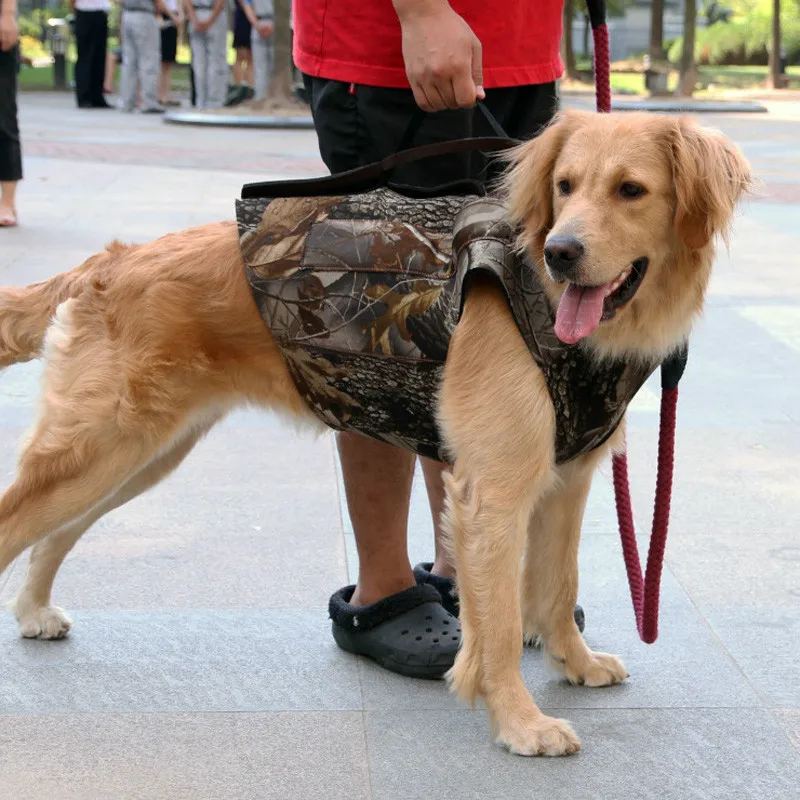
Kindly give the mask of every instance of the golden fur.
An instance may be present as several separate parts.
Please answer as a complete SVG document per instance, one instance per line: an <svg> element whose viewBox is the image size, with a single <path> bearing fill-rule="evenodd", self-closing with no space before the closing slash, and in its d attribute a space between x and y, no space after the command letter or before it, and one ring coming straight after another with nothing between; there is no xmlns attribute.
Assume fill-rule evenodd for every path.
<svg viewBox="0 0 800 800"><path fill-rule="evenodd" d="M80 536L96 519L153 486L181 462L198 439L231 408L250 404L313 419L294 386L275 343L253 303L240 258L236 225L224 222L177 233L131 248L115 243L73 271L23 289L0 289L0 365L8 365L44 354L47 364L40 414L20 457L18 476L0 500L0 574L25 549L32 547L29 574L13 606L24 637L57 638L69 631L69 618L49 601L57 568ZM616 656L589 651L572 619L578 584L577 553L583 510L595 467L622 432L610 444L559 468L554 465L554 412L543 376L530 356L498 287L484 278L473 283L447 361L437 413L446 443L456 458L453 473L445 476L448 495L447 517L459 579L464 641L450 677L457 693L468 702L481 696L489 707L495 739L516 753L558 755L576 752L580 743L567 722L542 715L521 679L519 667L523 637L539 636L552 663L571 681L597 687L623 680L628 673ZM714 235L726 232L734 206L749 180L748 165L729 141L686 120L652 116L567 113L538 138L513 152L507 185L511 213L524 229L523 242L541 266L545 238L554 232L580 237L587 253L580 278L590 286L610 281L637 258L649 258L648 271L636 296L581 344L600 358L622 354L654 363L681 344L700 310L711 270ZM647 193L634 201L620 196L619 185L626 180L643 185ZM563 290L540 265L540 277L554 305ZM568 177L575 190L561 197L557 183Z"/></svg>

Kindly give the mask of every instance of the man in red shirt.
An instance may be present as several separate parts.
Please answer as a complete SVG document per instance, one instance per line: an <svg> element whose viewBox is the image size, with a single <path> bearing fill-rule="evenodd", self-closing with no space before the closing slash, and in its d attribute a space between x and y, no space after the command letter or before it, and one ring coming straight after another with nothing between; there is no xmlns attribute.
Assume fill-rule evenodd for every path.
<svg viewBox="0 0 800 800"><path fill-rule="evenodd" d="M474 106L480 98L511 137L530 138L549 122L557 108L556 81L563 69L559 53L563 0L505 0L501 3L468 0L294 0L294 61L304 76L323 160L333 174L380 160L396 151L418 107L429 112L412 144L419 144L493 133ZM334 594L329 602L334 637L342 649L369 656L390 670L417 677L439 678L452 666L461 636L453 570L443 546L439 521L444 499L441 463L421 458L435 529L435 562L411 568L407 550L407 523L414 464L412 453L356 434L343 433L336 436L359 559L359 582ZM473 158L451 156L405 165L392 176L395 184L433 188L467 178L492 179L498 167L481 168Z"/></svg>

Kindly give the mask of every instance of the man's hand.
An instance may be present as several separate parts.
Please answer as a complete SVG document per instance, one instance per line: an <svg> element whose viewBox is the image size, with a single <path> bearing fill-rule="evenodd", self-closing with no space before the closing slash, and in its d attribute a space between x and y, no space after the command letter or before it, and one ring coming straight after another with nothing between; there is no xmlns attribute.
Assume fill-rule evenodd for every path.
<svg viewBox="0 0 800 800"><path fill-rule="evenodd" d="M19 31L17 22L13 13L4 11L0 13L0 50L4 51L9 51L14 47L18 40Z"/></svg>
<svg viewBox="0 0 800 800"><path fill-rule="evenodd" d="M263 38L267 38L273 35L274 29L274 23L267 21L262 22L257 22L256 29L259 35Z"/></svg>
<svg viewBox="0 0 800 800"><path fill-rule="evenodd" d="M473 107L476 101L485 97L482 81L482 57L481 44L464 19L452 10L447 0L393 0L402 28L402 47L406 70L417 104L426 111Z"/></svg>

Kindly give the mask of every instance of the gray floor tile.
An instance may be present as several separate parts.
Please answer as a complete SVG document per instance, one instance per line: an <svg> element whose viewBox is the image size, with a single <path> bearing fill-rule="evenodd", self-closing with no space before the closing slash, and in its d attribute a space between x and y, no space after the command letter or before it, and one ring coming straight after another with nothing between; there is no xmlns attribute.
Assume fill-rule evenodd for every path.
<svg viewBox="0 0 800 800"><path fill-rule="evenodd" d="M370 797L361 713L181 714L117 714L0 716L0 797L16 800L245 800L286 800L290 798L323 798L327 800L365 800Z"/></svg>
<svg viewBox="0 0 800 800"><path fill-rule="evenodd" d="M486 716L483 712L447 711L371 712L367 714L367 742L375 800L412 800L478 798L485 800L531 797L576 798L583 800L618 798L644 800L794 800L800 778L800 759L766 710L697 710L616 710L573 711L568 714L582 740L584 749L577 755L559 759L525 759L505 753L490 742Z"/></svg>
<svg viewBox="0 0 800 800"><path fill-rule="evenodd" d="M356 660L335 647L324 612L257 611L127 612L82 612L74 614L75 629L66 640L53 642L19 639L15 620L7 613L0 618L0 650L3 664L0 673L0 713L173 712L318 710L359 710L362 706Z"/></svg>
<svg viewBox="0 0 800 800"><path fill-rule="evenodd" d="M735 537L750 537L756 539L766 530L777 534L796 533L796 519L800 518L800 488L796 479L800 466L800 433L796 427L717 429L694 428L688 421L678 427L670 532L670 540L689 536L700 539L708 532ZM630 437L629 457L633 500L642 524L649 529L653 503L657 439L654 431Z"/></svg>
<svg viewBox="0 0 800 800"><path fill-rule="evenodd" d="M778 722L784 729L791 743L800 751L800 709L775 709L773 712Z"/></svg>
<svg viewBox="0 0 800 800"><path fill-rule="evenodd" d="M792 580L790 576L798 573L798 558L797 531L768 529L740 530L709 530L703 535L671 537L668 547L668 564L698 606L705 612L732 607L741 608L776 607L797 608L800 604L800 578Z"/></svg>
<svg viewBox="0 0 800 800"><path fill-rule="evenodd" d="M692 335L689 362L682 382L678 412L679 426L718 428L767 428L786 423L790 419L795 419L800 398L800 382L784 380L787 374L794 374L800 366L800 354L767 333L764 329L742 316L736 307L729 307L720 299L712 299ZM720 353L728 351L732 341L736 341L736 357L720 357Z"/></svg>
<svg viewBox="0 0 800 800"><path fill-rule="evenodd" d="M800 707L800 617L800 609L734 609L714 612L708 615L709 623L750 681L771 705L778 707Z"/></svg>

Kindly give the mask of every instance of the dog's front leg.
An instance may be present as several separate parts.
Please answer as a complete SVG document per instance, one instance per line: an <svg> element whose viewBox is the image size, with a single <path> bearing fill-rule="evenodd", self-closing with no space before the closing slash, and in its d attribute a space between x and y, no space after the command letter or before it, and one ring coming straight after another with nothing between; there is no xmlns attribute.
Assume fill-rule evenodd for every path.
<svg viewBox="0 0 800 800"><path fill-rule="evenodd" d="M488 708L495 740L516 754L557 756L576 752L581 746L568 722L546 716L540 711L524 683L520 671L522 636L519 585L526 526L533 492L527 491L527 497L510 497L508 488L495 485L483 476L475 480L456 461L454 476L446 478L448 493L448 522L453 540L459 588L463 641L456 662L449 676L454 689L463 700L474 701L476 695L482 696Z"/></svg>
<svg viewBox="0 0 800 800"><path fill-rule="evenodd" d="M450 677L455 691L468 702L480 695L487 703L497 741L520 755L562 755L579 750L579 741L567 723L543 715L523 683L520 671L522 632L519 586L526 525L534 504L545 492L553 478L554 413L543 375L532 359L508 309L503 293L492 283L475 278L468 295L464 313L451 341L440 398L439 420L455 461L453 476L446 476L449 507L444 521L452 537L459 589L463 643Z"/></svg>
<svg viewBox="0 0 800 800"><path fill-rule="evenodd" d="M589 686L604 686L620 682L628 676L621 661L614 655L591 651L584 641L575 622L573 612L578 590L578 548L584 511L594 471L603 451L595 451L558 469L559 482L537 505L530 521L522 587L522 606L525 637L529 639L538 636L541 640L550 663L572 683Z"/></svg>

